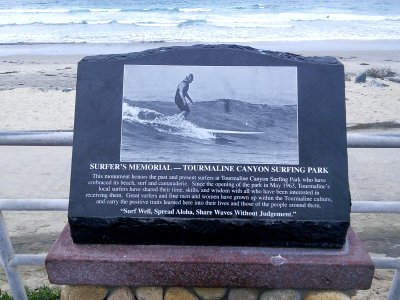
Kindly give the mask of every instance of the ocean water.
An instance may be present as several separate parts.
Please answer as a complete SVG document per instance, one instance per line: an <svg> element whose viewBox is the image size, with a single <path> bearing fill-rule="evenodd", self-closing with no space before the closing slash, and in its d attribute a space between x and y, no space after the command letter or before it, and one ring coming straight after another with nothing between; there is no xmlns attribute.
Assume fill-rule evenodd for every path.
<svg viewBox="0 0 400 300"><path fill-rule="evenodd" d="M400 39L400 2L396 0L366 0L360 1L338 0L298 0L284 1L278 0L260 1L227 0L177 1L172 0L158 1L140 0L134 1L110 0L87 1L60 0L56 1L33 0L21 1L0 1L0 44L31 43L127 43L150 42L241 42L331 40L355 40Z"/></svg>
<svg viewBox="0 0 400 300"><path fill-rule="evenodd" d="M121 161L130 162L167 162L194 163L199 162L277 164L299 164L297 126L297 105L279 105L253 104L238 100L226 99L198 102L191 105L191 111L186 119L181 115L179 110L173 102L157 101L131 101L124 98L122 124Z"/></svg>

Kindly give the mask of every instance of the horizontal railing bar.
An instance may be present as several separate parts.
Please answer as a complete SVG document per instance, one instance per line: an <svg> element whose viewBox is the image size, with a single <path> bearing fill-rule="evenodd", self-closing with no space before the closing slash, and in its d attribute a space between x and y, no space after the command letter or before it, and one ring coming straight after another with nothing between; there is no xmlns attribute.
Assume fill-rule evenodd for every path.
<svg viewBox="0 0 400 300"><path fill-rule="evenodd" d="M68 210L68 205L69 199L0 199L0 210L11 211L64 211Z"/></svg>
<svg viewBox="0 0 400 300"><path fill-rule="evenodd" d="M352 201L352 205L351 210L352 213L400 213L400 201L398 202L390 201Z"/></svg>
<svg viewBox="0 0 400 300"><path fill-rule="evenodd" d="M360 134L362 133L347 133L347 147L350 148L400 148L400 134L391 134L380 132L382 133L372 133L366 134L367 133Z"/></svg>
<svg viewBox="0 0 400 300"><path fill-rule="evenodd" d="M26 266L30 265L35 266L44 266L47 253L43 253L45 254L16 254L13 259L10 263L11 266L19 266L21 265Z"/></svg>
<svg viewBox="0 0 400 300"><path fill-rule="evenodd" d="M73 131L0 131L0 145L7 146L72 146L73 135Z"/></svg>
<svg viewBox="0 0 400 300"><path fill-rule="evenodd" d="M71 146L73 138L73 131L0 131L0 145L7 146ZM400 148L400 134L390 134L382 132L373 133L366 134L349 132L351 133L347 133L347 148Z"/></svg>
<svg viewBox="0 0 400 300"><path fill-rule="evenodd" d="M400 270L400 258L382 257L371 257L376 269L395 269Z"/></svg>
<svg viewBox="0 0 400 300"><path fill-rule="evenodd" d="M42 254L16 254L13 259L11 263L12 266L16 266L25 265L23 266L32 265L44 265L47 253ZM384 257L371 257L374 264L377 269L396 269L400 270L400 258Z"/></svg>
<svg viewBox="0 0 400 300"><path fill-rule="evenodd" d="M64 211L68 210L68 199L0 199L0 210L9 211ZM400 213L400 202L388 201L353 201L351 211L353 213Z"/></svg>

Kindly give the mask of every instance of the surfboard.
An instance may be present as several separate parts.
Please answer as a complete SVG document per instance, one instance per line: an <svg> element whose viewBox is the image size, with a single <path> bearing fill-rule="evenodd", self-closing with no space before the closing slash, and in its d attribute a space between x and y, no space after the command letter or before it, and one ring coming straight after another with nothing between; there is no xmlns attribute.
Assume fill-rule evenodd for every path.
<svg viewBox="0 0 400 300"><path fill-rule="evenodd" d="M224 130L210 129L206 129L207 131L211 133L222 134L230 134L247 135L263 134L266 132L258 132L242 131L238 131Z"/></svg>

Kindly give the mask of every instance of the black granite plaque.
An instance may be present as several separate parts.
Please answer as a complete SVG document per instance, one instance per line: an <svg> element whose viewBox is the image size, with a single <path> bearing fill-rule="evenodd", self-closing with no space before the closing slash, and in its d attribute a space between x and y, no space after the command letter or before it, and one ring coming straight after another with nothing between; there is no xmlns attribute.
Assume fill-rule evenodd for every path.
<svg viewBox="0 0 400 300"><path fill-rule="evenodd" d="M234 45L197 45L188 47L170 47L129 54L86 57L79 63L69 213L72 239L78 243L280 246L338 248L343 246L349 222L350 204L347 163L343 67L336 59L329 57L303 57L291 54L266 51Z"/></svg>

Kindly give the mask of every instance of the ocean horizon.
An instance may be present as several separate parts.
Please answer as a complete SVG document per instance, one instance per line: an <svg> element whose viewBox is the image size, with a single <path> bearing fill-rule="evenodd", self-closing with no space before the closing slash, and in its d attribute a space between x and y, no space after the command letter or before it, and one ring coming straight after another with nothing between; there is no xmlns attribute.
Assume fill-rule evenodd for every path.
<svg viewBox="0 0 400 300"><path fill-rule="evenodd" d="M216 43L230 43L326 41L345 40L351 41L400 40L400 5L395 1L380 1L366 0L362 2L354 2L342 0L330 1L311 0L307 1L294 0L289 2L276 0L262 1L227 0L223 1L149 1L141 0L133 2L119 1L58 1L47 1L32 0L26 1L0 2L0 45L39 44L53 43L62 44L105 44L160 43L180 42L185 43L201 42Z"/></svg>

